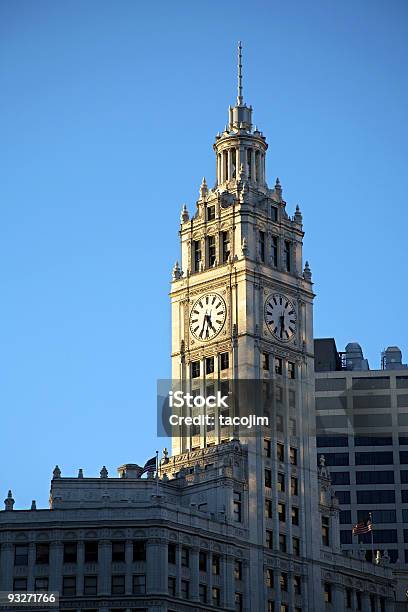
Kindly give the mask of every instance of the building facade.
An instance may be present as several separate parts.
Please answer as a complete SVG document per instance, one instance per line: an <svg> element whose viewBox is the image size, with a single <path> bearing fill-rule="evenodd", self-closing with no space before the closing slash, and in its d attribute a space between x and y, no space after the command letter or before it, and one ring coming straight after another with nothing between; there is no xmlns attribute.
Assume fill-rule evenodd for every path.
<svg viewBox="0 0 408 612"><path fill-rule="evenodd" d="M110 478L103 467L99 478L64 478L56 466L51 485L50 510L15 510L11 491L5 501L5 511L0 513L0 590L57 590L61 593L60 609L78 612L125 612L146 610L157 612L221 610L243 612L318 612L352 610L381 612L394 610L394 579L385 557L377 565L340 552L339 509L324 457L317 467L314 391L313 295L310 267L302 259L303 221L298 206L293 216L288 215L279 180L269 189L265 175L266 138L252 123L252 108L243 102L240 47L237 102L229 111L229 124L215 139L216 183L211 190L203 179L195 213L190 217L186 207L182 209L180 230L181 263L174 266L171 294L172 320L172 377L185 392L206 395L221 384L226 391L242 381L256 382L262 396L262 410L269 422L251 433L223 423L214 412L214 425L190 425L172 430L172 457L165 451L156 477L141 478L143 469L133 463L120 467L118 478ZM248 404L258 404L257 397L247 397Z"/></svg>
<svg viewBox="0 0 408 612"><path fill-rule="evenodd" d="M408 587L408 444L408 368L402 361L402 355L398 347L390 347L381 354L382 369L370 370L361 348L357 343L349 343L344 352L339 354L333 339L323 339L315 341L316 369L315 379L316 391L317 444L319 455L323 454L330 468L333 486L340 503L340 539L343 550L352 551L364 550L366 558L372 560L372 551L387 555L398 579L398 600L405 601ZM367 517L371 512L374 525L372 547L371 534L358 538L352 536L352 526Z"/></svg>

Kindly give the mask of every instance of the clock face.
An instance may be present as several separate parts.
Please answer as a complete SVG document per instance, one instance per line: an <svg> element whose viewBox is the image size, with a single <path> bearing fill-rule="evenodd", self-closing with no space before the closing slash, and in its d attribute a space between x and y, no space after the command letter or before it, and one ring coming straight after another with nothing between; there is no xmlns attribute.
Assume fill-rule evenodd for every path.
<svg viewBox="0 0 408 612"><path fill-rule="evenodd" d="M264 308L264 317L269 330L276 338L283 342L287 342L293 339L296 332L296 326L297 320L295 308L293 304L286 296L276 293L278 294L271 294L267 299Z"/></svg>
<svg viewBox="0 0 408 612"><path fill-rule="evenodd" d="M215 293L208 293L199 298L194 304L191 310L190 317L190 330L192 335L197 339L201 341L207 341L212 339L219 334L223 327L226 319L226 305L222 297Z"/></svg>

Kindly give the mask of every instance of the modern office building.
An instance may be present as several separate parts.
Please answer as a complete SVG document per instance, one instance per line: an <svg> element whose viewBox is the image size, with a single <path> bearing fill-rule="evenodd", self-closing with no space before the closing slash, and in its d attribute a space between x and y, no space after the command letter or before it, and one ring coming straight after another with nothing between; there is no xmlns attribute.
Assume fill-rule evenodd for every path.
<svg viewBox="0 0 408 612"><path fill-rule="evenodd" d="M408 366L402 363L402 355L399 347L391 346L381 353L381 370L370 370L359 343L349 343L344 352L338 353L334 339L315 339L315 375L318 455L323 454L331 472L332 482L341 507L340 518L340 536L342 549L357 552L360 548L364 549L367 559L371 559L373 549L387 555L398 577L398 598L403 600L408 587ZM367 518L371 512L374 525L373 532L359 538L352 536L352 525Z"/></svg>
<svg viewBox="0 0 408 612"><path fill-rule="evenodd" d="M214 424L191 425L173 431L172 457L165 452L161 461L158 480L141 478L142 469L133 463L119 468L119 478L110 478L103 467L99 478L65 478L56 466L51 485L50 510L15 510L11 492L5 501L5 511L0 513L0 590L49 589L61 592L60 610L99 612L184 612L216 610L243 612L318 612L354 610L381 612L395 610L394 578L386 556L376 564L340 552L339 509L324 459L317 465L314 392L313 295L310 266L302 258L303 222L299 207L289 216L279 179L271 189L266 183L265 160L268 145L262 132L253 126L252 108L243 101L240 51L239 47L237 102L229 111L229 124L215 139L216 182L211 190L203 180L194 214L182 209L180 230L181 262L174 267L171 294L172 320L172 377L188 394L206 394L219 385L233 390L241 380L251 381L262 394L263 415L270 420L253 434L230 425L225 427L214 410ZM225 416L233 416L243 396L235 397ZM257 398L247 396L249 404Z"/></svg>

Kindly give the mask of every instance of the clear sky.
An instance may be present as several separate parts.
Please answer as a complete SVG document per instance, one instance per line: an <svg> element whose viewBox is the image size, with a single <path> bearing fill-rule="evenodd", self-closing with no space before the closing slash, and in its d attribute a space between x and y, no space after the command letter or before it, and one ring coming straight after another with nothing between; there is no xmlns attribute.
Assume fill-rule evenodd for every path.
<svg viewBox="0 0 408 612"><path fill-rule="evenodd" d="M398 343L408 361L407 312L407 89L408 5L404 0L221 1L51 0L0 1L0 421L1 435L0 502L11 487L19 509L28 506L33 498L46 507L52 470L57 462L65 475L76 475L79 467L89 476L97 474L104 463L112 475L123 462L142 463L164 445L155 438L155 379L169 375L170 327L168 291L171 269L178 254L179 212L184 201L193 211L202 176L214 184L213 137L227 122L227 109L236 97L236 43L241 38L244 46L244 98L253 105L255 122L269 139L267 168L270 186L279 175L290 215L299 203L306 231L304 254L311 264L316 293L315 336L335 336L340 350L351 340L361 343L372 367L379 367L381 349Z"/></svg>

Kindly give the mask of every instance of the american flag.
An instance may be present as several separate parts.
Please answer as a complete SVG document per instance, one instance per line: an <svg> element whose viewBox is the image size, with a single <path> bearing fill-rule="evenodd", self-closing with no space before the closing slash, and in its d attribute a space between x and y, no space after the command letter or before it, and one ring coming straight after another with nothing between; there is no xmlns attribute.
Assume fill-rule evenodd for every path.
<svg viewBox="0 0 408 612"><path fill-rule="evenodd" d="M373 529L373 524L371 518L371 514L370 517L362 521L357 523L353 528L352 530L352 534L355 535L365 534L371 532Z"/></svg>
<svg viewBox="0 0 408 612"><path fill-rule="evenodd" d="M143 468L143 470L141 474L143 474L147 472L154 471L156 468L156 464L157 458L155 457L157 456L153 457L146 462Z"/></svg>

